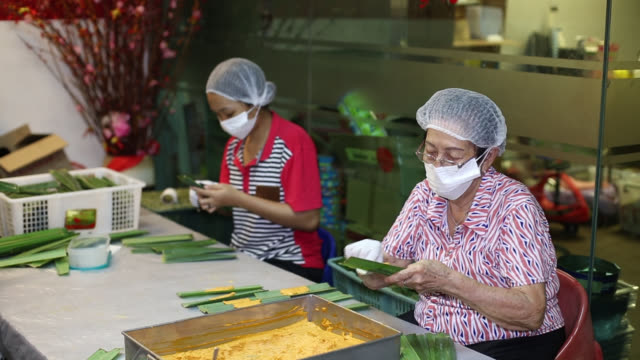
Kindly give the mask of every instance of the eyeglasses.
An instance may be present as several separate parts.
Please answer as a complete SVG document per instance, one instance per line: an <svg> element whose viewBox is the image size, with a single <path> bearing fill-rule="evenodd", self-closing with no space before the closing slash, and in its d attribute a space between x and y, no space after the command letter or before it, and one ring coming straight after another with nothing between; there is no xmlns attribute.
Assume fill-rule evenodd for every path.
<svg viewBox="0 0 640 360"><path fill-rule="evenodd" d="M438 158L432 154L425 151L425 143L423 142L420 146L415 153L419 160L425 163L434 165L438 163L442 166L456 166L460 169L467 161L460 162L445 158Z"/></svg>

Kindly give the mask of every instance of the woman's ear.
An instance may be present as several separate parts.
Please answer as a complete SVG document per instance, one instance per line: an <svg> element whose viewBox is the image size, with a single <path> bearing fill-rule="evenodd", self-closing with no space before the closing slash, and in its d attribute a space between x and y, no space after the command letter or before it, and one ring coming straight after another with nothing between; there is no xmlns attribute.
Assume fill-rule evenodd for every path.
<svg viewBox="0 0 640 360"><path fill-rule="evenodd" d="M481 170L482 174L486 173L492 165L495 160L498 157L499 149L495 147L487 150L488 152L485 159L482 163L482 167Z"/></svg>
<svg viewBox="0 0 640 360"><path fill-rule="evenodd" d="M247 114L249 118L252 118L257 116L258 115L261 108L258 106L253 105L244 103L245 107L245 111L249 112Z"/></svg>

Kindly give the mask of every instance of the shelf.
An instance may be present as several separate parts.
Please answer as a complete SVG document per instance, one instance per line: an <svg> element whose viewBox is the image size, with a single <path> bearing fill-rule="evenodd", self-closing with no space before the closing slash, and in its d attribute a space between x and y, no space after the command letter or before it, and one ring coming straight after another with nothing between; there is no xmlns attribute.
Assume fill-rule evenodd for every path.
<svg viewBox="0 0 640 360"><path fill-rule="evenodd" d="M454 40L453 45L454 48L458 47L462 48L463 47L491 47L507 45L510 46L517 46L519 43L513 40L489 41L481 39L471 39L469 40Z"/></svg>

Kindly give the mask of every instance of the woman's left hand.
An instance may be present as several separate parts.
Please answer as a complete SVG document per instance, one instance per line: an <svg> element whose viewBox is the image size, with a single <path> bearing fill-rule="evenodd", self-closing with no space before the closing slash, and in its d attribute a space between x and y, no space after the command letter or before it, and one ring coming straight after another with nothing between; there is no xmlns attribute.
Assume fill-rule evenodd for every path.
<svg viewBox="0 0 640 360"><path fill-rule="evenodd" d="M424 293L443 292L444 288L449 281L449 278L453 270L444 264L436 260L423 260L410 264L406 269L399 272L386 278L387 284L390 285L394 284L414 289L419 293Z"/></svg>

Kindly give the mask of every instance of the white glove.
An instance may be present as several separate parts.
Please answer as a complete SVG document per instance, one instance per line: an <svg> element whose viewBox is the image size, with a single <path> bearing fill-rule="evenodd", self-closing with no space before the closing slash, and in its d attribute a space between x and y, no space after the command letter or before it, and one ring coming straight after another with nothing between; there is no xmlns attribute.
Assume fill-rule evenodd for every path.
<svg viewBox="0 0 640 360"><path fill-rule="evenodd" d="M200 207L197 194L194 190L190 189L189 190L189 199L192 206L196 207ZM196 182L202 185L211 185L216 184L218 183L213 181L207 180L196 180Z"/></svg>
<svg viewBox="0 0 640 360"><path fill-rule="evenodd" d="M377 240L369 239L365 239L354 243L347 245L344 252L346 258L352 257L356 257L378 262L383 262L383 256L381 242ZM369 272L361 269L356 269L356 272L360 275L365 275Z"/></svg>

